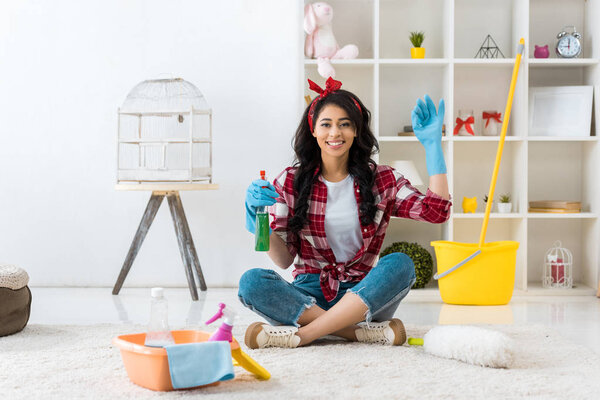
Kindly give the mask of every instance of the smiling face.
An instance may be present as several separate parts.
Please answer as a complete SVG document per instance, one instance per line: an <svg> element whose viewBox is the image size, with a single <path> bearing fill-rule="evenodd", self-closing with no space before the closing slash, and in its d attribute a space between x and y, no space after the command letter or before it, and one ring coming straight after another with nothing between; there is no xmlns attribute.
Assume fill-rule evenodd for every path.
<svg viewBox="0 0 600 400"><path fill-rule="evenodd" d="M316 139L321 150L321 156L324 161L329 158L343 160L347 160L351 146L356 136L356 128L344 109L336 105L331 104L324 106L317 118L314 130L312 134Z"/></svg>

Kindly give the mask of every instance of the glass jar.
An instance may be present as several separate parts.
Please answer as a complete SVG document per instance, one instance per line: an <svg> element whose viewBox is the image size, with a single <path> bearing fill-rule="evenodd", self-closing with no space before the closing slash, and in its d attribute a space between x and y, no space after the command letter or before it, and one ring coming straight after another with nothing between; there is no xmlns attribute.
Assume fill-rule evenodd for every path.
<svg viewBox="0 0 600 400"><path fill-rule="evenodd" d="M496 136L500 135L501 131L502 125L501 113L495 110L482 111L482 131L484 136Z"/></svg>
<svg viewBox="0 0 600 400"><path fill-rule="evenodd" d="M463 136L475 136L474 129L474 121L473 110L459 110L455 128L454 135Z"/></svg>

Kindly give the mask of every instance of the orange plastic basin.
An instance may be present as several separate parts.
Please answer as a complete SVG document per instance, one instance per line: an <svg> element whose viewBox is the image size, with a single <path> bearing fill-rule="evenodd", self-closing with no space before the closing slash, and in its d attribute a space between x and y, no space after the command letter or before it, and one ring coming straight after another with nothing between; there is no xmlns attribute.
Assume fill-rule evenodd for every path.
<svg viewBox="0 0 600 400"><path fill-rule="evenodd" d="M139 333L137 334L122 335L113 339L112 343L120 349L123 362L128 375L131 381L140 386L157 391L170 391L174 389L171 382L167 354L165 348L157 348L144 346L146 333ZM179 330L177 331L171 331L176 344L203 342L208 340L210 333L196 330ZM241 348L235 339L230 343L232 351ZM200 386L201 387L218 385L221 382L217 381L208 385Z"/></svg>

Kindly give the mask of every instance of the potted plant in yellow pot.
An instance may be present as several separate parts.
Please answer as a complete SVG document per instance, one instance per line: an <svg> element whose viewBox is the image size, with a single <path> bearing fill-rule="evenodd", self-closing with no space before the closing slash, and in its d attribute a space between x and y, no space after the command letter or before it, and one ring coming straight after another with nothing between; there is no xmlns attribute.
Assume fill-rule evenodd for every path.
<svg viewBox="0 0 600 400"><path fill-rule="evenodd" d="M409 38L414 47L411 50L411 56L413 59L418 58L425 58L425 48L421 47L424 40L424 32L411 32Z"/></svg>

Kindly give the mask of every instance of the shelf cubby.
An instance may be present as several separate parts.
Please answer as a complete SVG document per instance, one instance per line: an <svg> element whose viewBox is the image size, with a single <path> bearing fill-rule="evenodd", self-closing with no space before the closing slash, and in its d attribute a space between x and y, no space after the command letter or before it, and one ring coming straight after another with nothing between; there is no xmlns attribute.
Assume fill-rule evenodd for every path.
<svg viewBox="0 0 600 400"><path fill-rule="evenodd" d="M512 65L508 64L502 65L492 65L485 68L469 65L456 65L454 73L454 99L453 116L452 121L454 122L459 115L460 110L472 110L475 122L472 126L476 136L482 136L484 120L482 118L482 112L485 111L495 110L503 115L500 117L504 118L504 110L506 102L506 97L509 90L512 71ZM507 136L516 136L523 135L523 130L516 132L514 128L515 120L515 115L521 111L515 109L511 116L507 132Z"/></svg>
<svg viewBox="0 0 600 400"><path fill-rule="evenodd" d="M529 50L530 58L534 56L535 45L541 46L548 45L550 54L549 59L560 59L556 54L555 49L557 34L562 31L563 27L570 25L575 26L577 31L583 35L581 59L598 57L593 50L591 37L593 30L589 23L597 24L597 20L590 20L590 14L588 8L592 1L582 0L529 0L530 8Z"/></svg>
<svg viewBox="0 0 600 400"><path fill-rule="evenodd" d="M411 113L416 104L416 98L423 98L424 94L429 94L436 103L443 97L447 98L446 76L449 69L443 65L411 66L381 65L379 75L379 94L380 98L379 105L379 136L398 136L398 132L402 132L404 125L412 125L411 118Z"/></svg>
<svg viewBox="0 0 600 400"><path fill-rule="evenodd" d="M477 211L481 212L485 211L485 204L482 199L488 192L492 176L497 149L497 142L472 142L467 141L454 143L454 160L453 171L454 177L453 200L453 212L462 214L462 197L472 198L477 197ZM522 142L505 142L503 153L494 194L494 207L492 211L496 211L495 205L499 200L500 195L508 193L512 196L513 212L522 212L525 193L522 186L523 177L519 175L525 161L524 146Z"/></svg>
<svg viewBox="0 0 600 400"><path fill-rule="evenodd" d="M409 0L380 0L380 6L379 55L381 59L410 59L412 45L409 39L410 32L417 31L425 31L425 39L422 46L426 49L426 58L431 59L442 59L449 56L445 40L448 40L446 18L449 2L441 0L423 0L416 2Z"/></svg>
<svg viewBox="0 0 600 400"><path fill-rule="evenodd" d="M544 258L548 251L558 239L564 247L571 251L573 259L573 266L572 270L574 286L582 286L590 289L596 287L597 283L596 268L597 257L596 253L598 243L593 240L598 231L598 219L537 219L528 221L528 246L527 275L528 283L534 287L541 286Z"/></svg>
<svg viewBox="0 0 600 400"><path fill-rule="evenodd" d="M521 36L525 35L522 22L522 10L524 6L524 0L488 0L484 1L474 0L454 0L455 5L454 16L454 57L458 59L470 59L474 58L489 33L505 58L514 58L516 54L516 44Z"/></svg>
<svg viewBox="0 0 600 400"><path fill-rule="evenodd" d="M528 160L528 201L545 200L558 200L581 201L582 212L593 213L598 212L596 193L598 175L597 148L599 143L584 141L538 141L529 143ZM564 218L570 218L566 214Z"/></svg>
<svg viewBox="0 0 600 400"><path fill-rule="evenodd" d="M358 46L359 50L359 58L364 59L374 58L374 12L375 0L328 0L327 3L331 5L334 13L333 26L335 33L335 37L340 47L350 44L354 44ZM312 3L312 1L308 1L304 3Z"/></svg>

